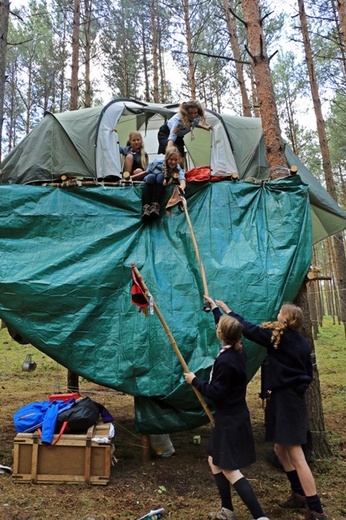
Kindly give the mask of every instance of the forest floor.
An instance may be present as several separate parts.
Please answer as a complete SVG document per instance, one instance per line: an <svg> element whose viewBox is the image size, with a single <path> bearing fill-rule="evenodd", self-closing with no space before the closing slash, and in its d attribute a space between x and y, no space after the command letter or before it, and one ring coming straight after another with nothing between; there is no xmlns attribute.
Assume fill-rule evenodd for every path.
<svg viewBox="0 0 346 520"><path fill-rule="evenodd" d="M120 392L95 385L80 378L80 389L82 396L87 395L107 408L115 418L116 435L114 439L116 462L112 467L109 483L105 486L41 484L29 484L17 483L7 474L0 474L0 520L45 520L57 518L68 520L136 520L152 509L165 508L164 519L183 520L205 520L209 511L219 507L218 495L206 461L205 449L210 432L210 426L203 426L192 431L170 434L176 453L170 458L161 458L153 455L149 463L141 464L141 439L134 429L134 411L133 398ZM332 324L331 318L326 318L316 346L327 435L333 456L322 460L313 457L311 465L329 520L346 520L345 484L346 480L345 427L345 396L346 392L345 369L346 353L343 326ZM13 424L12 415L19 407L31 402L46 400L49 394L66 389L66 370L31 346L21 346L12 341L5 329L0 334L0 383L2 416L0 434L0 464L11 467L13 463L13 441L16 434ZM259 376L250 381L248 389L248 403L251 415L257 450L257 462L243 472L249 479L269 520L302 520L302 515L285 511L277 503L286 498L289 492L288 484L282 470L273 466L268 457L273 451L263 440L264 432L263 411L259 397ZM236 494L233 501L238 520L249 520L251 516ZM21 371L21 364L29 353L37 363L37 371L29 373ZM201 445L193 444L194 435L201 435Z"/></svg>

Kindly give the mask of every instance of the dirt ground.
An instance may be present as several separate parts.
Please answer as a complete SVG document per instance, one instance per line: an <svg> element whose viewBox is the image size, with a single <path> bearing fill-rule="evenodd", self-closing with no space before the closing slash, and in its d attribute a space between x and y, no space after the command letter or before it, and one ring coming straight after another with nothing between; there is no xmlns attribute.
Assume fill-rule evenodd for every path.
<svg viewBox="0 0 346 520"><path fill-rule="evenodd" d="M14 483L11 477L5 474L0 476L0 520L42 520L58 518L69 520L135 520L151 510L161 507L165 508L164 518L178 520L201 520L207 518L207 512L219 507L218 495L206 461L205 449L211 427L206 426L187 432L172 434L171 438L176 452L171 458L152 457L149 463L141 464L141 438L134 430L134 418L133 397L86 382L82 382L80 392L105 405L115 418L116 434L114 441L117 463L112 467L110 480L107 486L23 484ZM249 385L248 398L257 448L257 463L243 471L250 480L265 511L270 520L299 520L303 517L297 513L286 512L278 506L278 502L287 496L288 486L282 470L276 468L266 459L271 448L263 442L264 432L262 402L258 399L259 383L257 376ZM332 459L312 461L312 467L323 502L331 520L341 520L346 518L345 489L346 474L344 420L342 411L332 410L324 416L333 453ZM15 433L12 420L13 413L21 406L29 402L47 399L47 382L53 376L40 373L9 375L4 371L1 381L1 404L2 418L0 442L0 464L12 466L12 452ZM235 494L234 505L238 520L248 520L252 517ZM192 438L196 435L201 435L201 445L195 445Z"/></svg>

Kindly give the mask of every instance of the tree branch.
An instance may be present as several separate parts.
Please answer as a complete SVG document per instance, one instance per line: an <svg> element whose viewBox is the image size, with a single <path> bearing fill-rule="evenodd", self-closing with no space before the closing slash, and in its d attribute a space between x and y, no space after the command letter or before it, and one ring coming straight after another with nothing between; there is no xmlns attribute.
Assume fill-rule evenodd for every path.
<svg viewBox="0 0 346 520"><path fill-rule="evenodd" d="M263 16L260 20L260 25L262 26L263 21L274 12L272 11L270 12L269 12Z"/></svg>
<svg viewBox="0 0 346 520"><path fill-rule="evenodd" d="M18 46L33 41L33 38L29 38L31 39L21 41L19 42L7 42L7 45L10 46Z"/></svg>
<svg viewBox="0 0 346 520"><path fill-rule="evenodd" d="M191 51L192 54L200 55L212 58L223 59L227 61L231 61L237 63L248 65L251 63L247 61L237 60L228 56L216 55L209 53L202 52L196 51ZM188 54L184 51L173 51L174 54Z"/></svg>
<svg viewBox="0 0 346 520"><path fill-rule="evenodd" d="M269 63L273 57L280 51L276 50L268 59Z"/></svg>
<svg viewBox="0 0 346 520"><path fill-rule="evenodd" d="M23 18L17 13L11 10L9 12L10 15L14 16L20 20L22 22L24 22Z"/></svg>
<svg viewBox="0 0 346 520"><path fill-rule="evenodd" d="M247 27L247 23L235 13L236 12L229 7L229 10L232 15L246 27Z"/></svg>
<svg viewBox="0 0 346 520"><path fill-rule="evenodd" d="M256 60L255 56L252 55L247 45L245 43L245 49L246 51L252 59L254 63L257 63L257 58Z"/></svg>

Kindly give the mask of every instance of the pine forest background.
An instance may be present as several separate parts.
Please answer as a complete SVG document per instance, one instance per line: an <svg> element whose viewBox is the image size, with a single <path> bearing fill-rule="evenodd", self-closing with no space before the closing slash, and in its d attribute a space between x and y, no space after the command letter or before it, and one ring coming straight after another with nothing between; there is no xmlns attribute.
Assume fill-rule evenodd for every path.
<svg viewBox="0 0 346 520"><path fill-rule="evenodd" d="M282 136L344 210L346 206L345 168L346 164L346 46L346 0L289 0L285 2L221 0L122 0L50 0L36 1L0 0L0 158L4 156L38 124L45 111L59 112L105 104L112 99L122 97L159 103L177 103L190 98L199 99L205 107L218 112L250 117L260 117L260 111L252 63L255 57L249 51L247 29L244 17L245 4L259 4L266 51L270 66ZM308 285L309 304L315 338L326 314L346 327L345 292L345 271L337 262L341 250L345 254L343 233L314 245L313 274ZM326 159L321 145L323 138L318 127L323 124L329 154ZM311 54L307 54L306 41L310 44Z"/></svg>

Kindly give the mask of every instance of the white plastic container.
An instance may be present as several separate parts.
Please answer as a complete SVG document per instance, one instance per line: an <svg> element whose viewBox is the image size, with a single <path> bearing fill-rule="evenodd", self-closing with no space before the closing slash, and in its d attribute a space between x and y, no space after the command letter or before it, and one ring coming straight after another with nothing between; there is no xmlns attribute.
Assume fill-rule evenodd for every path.
<svg viewBox="0 0 346 520"><path fill-rule="evenodd" d="M150 434L150 442L152 450L159 456L164 457L169 457L171 456L176 452L170 438L169 434Z"/></svg>

